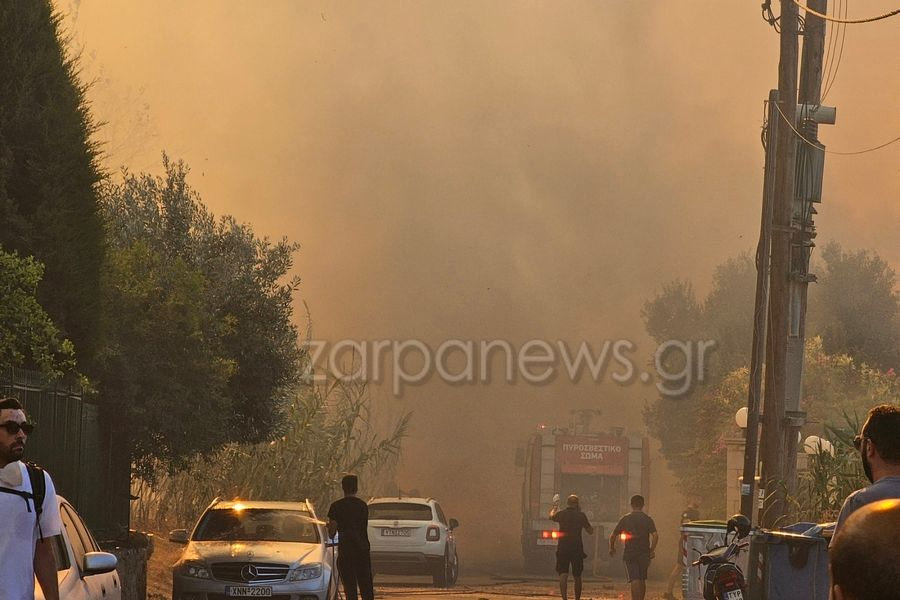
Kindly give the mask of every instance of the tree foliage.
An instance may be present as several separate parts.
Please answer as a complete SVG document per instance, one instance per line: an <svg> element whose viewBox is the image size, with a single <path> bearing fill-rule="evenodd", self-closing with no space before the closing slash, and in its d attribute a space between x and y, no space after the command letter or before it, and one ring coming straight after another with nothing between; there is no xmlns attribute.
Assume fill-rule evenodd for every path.
<svg viewBox="0 0 900 600"><path fill-rule="evenodd" d="M660 396L647 406L644 417L651 434L660 441L662 452L684 490L701 491L724 506L724 432L733 427L733 415L740 406L746 406L756 279L756 270L751 256L744 254L720 264L714 274L711 290L704 299L698 299L690 282L678 280L665 284L657 295L646 303L642 312L647 332L660 343L669 339L692 340L716 340L716 346L705 366L704 380L679 397ZM897 364L900 314L894 272L877 254L867 251L846 252L833 242L823 248L820 282L810 287L807 329L807 352L805 360L803 405L813 421L823 423L840 415L823 413L824 406L845 407L850 398L855 408L863 411L883 398L892 399L891 367Z"/></svg>
<svg viewBox="0 0 900 600"><path fill-rule="evenodd" d="M831 353L847 353L859 361L881 369L900 368L900 294L896 291L897 283L894 270L877 254L865 250L845 251L836 243L832 242L823 247L822 256L824 271L820 282L810 294L810 327L823 338L824 348Z"/></svg>
<svg viewBox="0 0 900 600"><path fill-rule="evenodd" d="M900 381L892 371L882 372L859 363L846 354L834 355L825 352L821 338L816 337L806 341L804 410L808 412L808 423L802 433L805 439L808 435L828 436L839 442L834 424L848 421L846 415L852 415L855 423L872 406L883 403L900 404ZM716 386L703 389L692 416L694 429L699 434L689 436L693 443L671 463L680 475L680 482L684 490L703 494L706 509L725 511L725 438L740 435L734 423L734 413L742 406L746 406L749 376L747 367L741 367L729 372ZM816 519L828 518L835 502L835 493L822 491L817 496L804 498L803 512ZM843 454L842 471L831 472L837 478L831 485L841 490L858 481L858 471L855 462ZM804 476L804 488L809 494L821 484L822 469L826 462L824 458L812 465L818 469ZM826 512L817 516L810 514L816 507ZM844 446L850 441L843 438ZM829 462L833 467L839 463Z"/></svg>
<svg viewBox="0 0 900 600"><path fill-rule="evenodd" d="M755 268L749 255L742 254L725 262L715 270L712 291L702 300L698 299L690 282L677 280L664 285L660 293L644 305L642 312L646 330L659 344L669 340L713 340L717 343L705 364L704 378L685 393L677 397L662 395L645 408L645 421L651 434L661 442L661 450L674 472L680 477L685 488L699 484L709 486L711 482L692 479L698 456L706 451L700 438L705 432L698 424L698 415L706 413L709 394L729 372L748 362L750 343L750 328L755 290ZM666 364L669 372L679 372L682 366ZM675 353L663 360L683 360L683 356Z"/></svg>
<svg viewBox="0 0 900 600"><path fill-rule="evenodd" d="M209 452L231 441L257 442L268 438L279 427L290 389L298 376L301 356L292 316L292 296L300 280L286 278L297 246L284 240L275 243L256 237L248 225L238 224L232 217L214 218L187 182L188 169L182 162L172 163L164 156L165 177L124 174L121 183L106 182L102 188L102 204L109 230L110 254L105 311L108 342L101 356L98 386L104 399L115 407L115 417L128 432L132 455L141 474L159 463L178 468L196 452Z"/></svg>
<svg viewBox="0 0 900 600"><path fill-rule="evenodd" d="M78 82L75 61L66 56L59 32L59 16L54 14L50 0L38 0L30 2L0 2L0 82L0 245L23 256L33 256L46 266L44 275L37 289L37 298L64 336L72 341L78 352L81 368L90 375L93 357L99 345L100 295L98 291L104 257L103 229L95 189L101 175L97 162L97 150L89 139L94 128L85 103L83 86Z"/></svg>
<svg viewBox="0 0 900 600"><path fill-rule="evenodd" d="M61 337L60 333L38 301L36 295L37 289L43 273L43 266L33 258L20 258L14 253L7 253L0 250L0 365L39 370L55 378L73 372L75 367L74 351L71 342Z"/></svg>

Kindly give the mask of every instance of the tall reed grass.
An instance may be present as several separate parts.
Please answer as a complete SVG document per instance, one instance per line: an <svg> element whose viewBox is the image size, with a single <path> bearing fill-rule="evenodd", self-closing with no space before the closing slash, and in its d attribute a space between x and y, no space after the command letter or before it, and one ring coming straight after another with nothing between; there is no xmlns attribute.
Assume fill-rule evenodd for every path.
<svg viewBox="0 0 900 600"><path fill-rule="evenodd" d="M159 532L174 528L190 528L213 498L299 501L312 499L320 517L340 491L339 483L342 476L350 472L359 474L367 491L381 493L395 490L393 472L400 454L402 441L407 433L410 415L404 414L382 434L370 419L370 396L364 383L332 381L323 385L302 386L287 407L284 424L276 439L258 444L229 444L211 456L196 456L186 469L173 473L161 473L151 480L135 480L133 486L132 527Z"/></svg>

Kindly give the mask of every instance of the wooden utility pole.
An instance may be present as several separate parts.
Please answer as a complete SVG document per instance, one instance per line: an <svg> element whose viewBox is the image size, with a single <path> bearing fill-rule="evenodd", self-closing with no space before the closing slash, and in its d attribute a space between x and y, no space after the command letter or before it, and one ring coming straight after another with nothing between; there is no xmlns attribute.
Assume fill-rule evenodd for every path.
<svg viewBox="0 0 900 600"><path fill-rule="evenodd" d="M792 219L797 141L792 128L796 122L798 54L798 9L793 0L781 0L779 76L778 80L780 125L776 142L776 168L772 234L770 283L769 322L763 427L761 450L762 462L762 485L767 497L763 507L762 526L773 527L786 512L785 493L785 400L787 377L787 337L789 332Z"/></svg>
<svg viewBox="0 0 900 600"><path fill-rule="evenodd" d="M805 331L808 285L817 279L809 271L810 254L814 245L815 232L813 203L820 203L824 162L824 147L819 144L817 119L812 113L817 112L821 101L822 70L825 41L825 21L808 10L805 15L798 101L800 106L798 128L806 141L798 139L798 179L795 183L791 256L791 310L788 342L786 403L785 454L788 459L785 465L786 492L796 495L797 485L796 460L800 430L805 420L805 413L801 405L805 347ZM814 11L826 14L828 0L808 0L808 7Z"/></svg>
<svg viewBox="0 0 900 600"><path fill-rule="evenodd" d="M746 516L754 523L756 519L754 508L756 493L755 479L757 471L758 453L759 419L761 403L761 388L767 333L769 267L776 159L776 141L781 122L777 106L779 97L778 90L770 90L767 108L764 184L760 234L756 257L757 275L748 397L748 411L743 472L741 488L741 513Z"/></svg>

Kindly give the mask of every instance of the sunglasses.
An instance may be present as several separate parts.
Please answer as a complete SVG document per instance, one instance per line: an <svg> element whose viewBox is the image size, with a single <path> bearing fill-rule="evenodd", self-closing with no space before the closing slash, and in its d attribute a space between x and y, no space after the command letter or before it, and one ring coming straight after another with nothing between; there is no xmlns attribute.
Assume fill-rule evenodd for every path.
<svg viewBox="0 0 900 600"><path fill-rule="evenodd" d="M13 421L6 421L0 425L10 435L16 435L21 431L30 436L34 429L34 425L26 422L20 423Z"/></svg>
<svg viewBox="0 0 900 600"><path fill-rule="evenodd" d="M863 440L865 439L864 436L860 435L856 435L853 439L853 444L856 450L859 451L861 450Z"/></svg>

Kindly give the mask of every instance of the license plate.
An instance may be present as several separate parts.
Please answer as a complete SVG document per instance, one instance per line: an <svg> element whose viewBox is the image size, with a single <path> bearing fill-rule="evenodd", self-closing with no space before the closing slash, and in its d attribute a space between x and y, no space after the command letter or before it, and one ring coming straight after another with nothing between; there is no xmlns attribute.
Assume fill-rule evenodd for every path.
<svg viewBox="0 0 900 600"><path fill-rule="evenodd" d="M226 589L226 595L230 597L272 597L272 586L228 586Z"/></svg>
<svg viewBox="0 0 900 600"><path fill-rule="evenodd" d="M743 600L743 594L741 590L734 590L726 592L725 600Z"/></svg>
<svg viewBox="0 0 900 600"><path fill-rule="evenodd" d="M411 529L382 528L381 533L382 537L411 537Z"/></svg>
<svg viewBox="0 0 900 600"><path fill-rule="evenodd" d="M548 539L540 538L538 539L537 540L537 545L542 546L557 546L558 544L558 540L552 539Z"/></svg>

